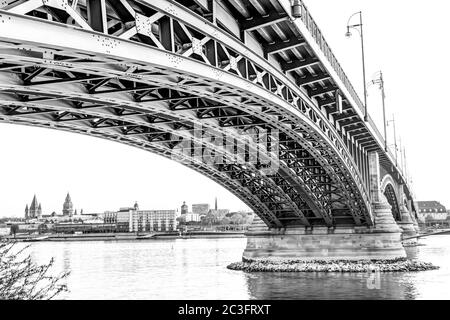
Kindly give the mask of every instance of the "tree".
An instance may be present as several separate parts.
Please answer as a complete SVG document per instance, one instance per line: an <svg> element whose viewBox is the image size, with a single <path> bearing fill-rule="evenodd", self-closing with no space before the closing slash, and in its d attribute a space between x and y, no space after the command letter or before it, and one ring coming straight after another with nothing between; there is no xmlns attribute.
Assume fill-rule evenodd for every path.
<svg viewBox="0 0 450 320"><path fill-rule="evenodd" d="M186 217L184 216L179 216L181 217L177 217L176 219L179 223L179 225L186 224Z"/></svg>
<svg viewBox="0 0 450 320"><path fill-rule="evenodd" d="M48 228L46 224L41 224L38 226L38 230L39 234L40 234L48 232Z"/></svg>
<svg viewBox="0 0 450 320"><path fill-rule="evenodd" d="M13 224L12 226L11 224L11 233L14 237L15 239L16 235L16 234L19 230L19 226L17 224Z"/></svg>
<svg viewBox="0 0 450 320"><path fill-rule="evenodd" d="M431 215L427 215L425 219L425 223L428 224L433 222L434 220Z"/></svg>
<svg viewBox="0 0 450 320"><path fill-rule="evenodd" d="M202 219L202 224L205 225L210 225L215 224L216 220L216 218L213 214L209 213Z"/></svg>
<svg viewBox="0 0 450 320"><path fill-rule="evenodd" d="M231 219L232 223L237 225L242 223L243 218L241 214L237 213L235 214L231 217Z"/></svg>
<svg viewBox="0 0 450 320"><path fill-rule="evenodd" d="M0 243L0 300L38 300L51 299L63 292L67 290L67 286L61 282L70 274L68 272L62 273L56 276L49 274L54 263L52 258L48 264L40 265L33 262L31 256L25 252L30 247L27 246L20 250L16 248L16 242L8 241L4 241Z"/></svg>

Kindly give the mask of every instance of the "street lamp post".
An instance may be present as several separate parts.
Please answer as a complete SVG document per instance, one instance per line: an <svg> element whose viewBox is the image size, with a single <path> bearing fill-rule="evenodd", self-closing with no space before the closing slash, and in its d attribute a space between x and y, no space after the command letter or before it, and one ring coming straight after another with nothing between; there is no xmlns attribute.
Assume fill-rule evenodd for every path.
<svg viewBox="0 0 450 320"><path fill-rule="evenodd" d="M365 63L364 42L363 29L362 12L360 11L350 16L347 23L347 29L346 36L348 39L352 35L350 31L351 28L356 29L360 34L361 43L362 63L363 74L364 90L364 121L368 121L367 99L366 75L365 67ZM354 16L359 14L360 19L358 24L354 24L350 25L350 21Z"/></svg>
<svg viewBox="0 0 450 320"><path fill-rule="evenodd" d="M387 121L387 125L392 122L393 124L394 141L395 153L396 167L398 164L398 159L397 152L398 146L397 148L396 132L395 119L393 114L392 116L392 120Z"/></svg>
<svg viewBox="0 0 450 320"><path fill-rule="evenodd" d="M383 118L384 134L384 144L385 150L386 152L388 147L387 138L387 128L386 115L385 102L385 98L384 81L382 72L381 70L378 74L378 78L375 79L370 82L373 84L379 84L379 87L381 91L382 97Z"/></svg>
<svg viewBox="0 0 450 320"><path fill-rule="evenodd" d="M406 181L408 181L408 171L406 159L407 159L406 156L406 149L407 148L403 147L403 155L404 169L404 173Z"/></svg>
<svg viewBox="0 0 450 320"><path fill-rule="evenodd" d="M402 144L402 140L400 136L399 140L399 144L400 160L400 168L401 170L399 171L403 172L404 168L404 161L402 149L403 150Z"/></svg>

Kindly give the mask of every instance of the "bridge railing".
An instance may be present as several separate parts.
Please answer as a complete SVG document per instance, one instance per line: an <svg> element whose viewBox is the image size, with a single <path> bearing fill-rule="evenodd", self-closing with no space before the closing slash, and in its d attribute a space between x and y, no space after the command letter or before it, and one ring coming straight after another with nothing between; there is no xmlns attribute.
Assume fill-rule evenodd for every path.
<svg viewBox="0 0 450 320"><path fill-rule="evenodd" d="M323 36L321 31L312 17L304 3L300 0L301 8L301 19L308 30L327 59L342 82L361 111L364 111L364 106L356 91L343 70L343 69Z"/></svg>
<svg viewBox="0 0 450 320"><path fill-rule="evenodd" d="M364 105L361 100L337 59L331 50L330 47L323 36L321 31L312 17L302 0L300 0L301 8L301 19L315 41L323 53L345 87L357 105L360 111L364 112ZM370 116L368 116L368 122L379 140L384 146L384 138ZM393 153L388 147L387 153L390 155L391 159L396 159ZM397 166L397 168L402 176L405 176L401 168Z"/></svg>

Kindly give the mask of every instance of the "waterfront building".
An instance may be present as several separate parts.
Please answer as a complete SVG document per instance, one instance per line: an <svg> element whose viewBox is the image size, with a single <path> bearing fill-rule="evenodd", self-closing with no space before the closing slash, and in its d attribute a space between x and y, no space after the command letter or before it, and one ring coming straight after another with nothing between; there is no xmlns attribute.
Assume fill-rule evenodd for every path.
<svg viewBox="0 0 450 320"><path fill-rule="evenodd" d="M122 232L150 232L154 231L163 232L176 231L176 210L140 210L136 203L134 207L124 208L120 208L120 210L116 212L106 211L103 216L105 223L112 223L117 225L117 229Z"/></svg>
<svg viewBox="0 0 450 320"><path fill-rule="evenodd" d="M447 219L448 213L446 207L437 201L418 201L418 214L419 222L424 223L428 220L435 221L443 221Z"/></svg>
<svg viewBox="0 0 450 320"><path fill-rule="evenodd" d="M144 232L159 231L176 231L176 217L175 210L133 210L130 220L131 221L130 228L130 232L135 232L140 231Z"/></svg>
<svg viewBox="0 0 450 320"><path fill-rule="evenodd" d="M28 220L34 219L38 219L41 217L42 213L42 208L40 203L38 203L36 195L34 195L33 199L30 206L26 205L25 212L25 219Z"/></svg>
<svg viewBox="0 0 450 320"><path fill-rule="evenodd" d="M52 230L56 233L74 234L75 233L110 233L117 232L116 225L114 224L102 223L104 222L98 223L74 223L68 222L70 223L57 223L52 226Z"/></svg>
<svg viewBox="0 0 450 320"><path fill-rule="evenodd" d="M197 213L192 212L190 213L185 214L185 222L200 222L201 220L201 215Z"/></svg>
<svg viewBox="0 0 450 320"><path fill-rule="evenodd" d="M73 216L74 211L73 206L73 204L69 193L67 193L67 195L63 205L63 216L69 216L69 217Z"/></svg>

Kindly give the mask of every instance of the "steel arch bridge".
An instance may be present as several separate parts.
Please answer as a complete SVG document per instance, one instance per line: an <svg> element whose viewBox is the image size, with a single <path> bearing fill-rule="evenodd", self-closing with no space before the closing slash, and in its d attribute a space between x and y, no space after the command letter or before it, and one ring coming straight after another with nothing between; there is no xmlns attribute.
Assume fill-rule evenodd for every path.
<svg viewBox="0 0 450 320"><path fill-rule="evenodd" d="M0 2L0 122L58 129L116 141L146 150L170 158L183 140L194 141L203 153L208 148L227 159L219 163L207 163L189 155L181 155L178 160L222 185L254 210L268 226L278 228L294 226L337 226L341 225L372 226L374 221L370 191L369 154L377 151L384 176L389 174L414 211L413 195L403 174L390 152L384 149L384 141L371 119L364 121L362 103L302 1L271 0L4 0ZM277 132L276 138L271 138L269 146L277 146L279 164L277 172L264 173L260 162L232 161L244 133L259 132ZM211 130L232 140L232 150L214 142L199 138L195 129L200 127L201 134ZM245 161L258 146L252 143L241 151L240 159ZM301 17L296 19L292 15L292 4L301 9Z"/></svg>

